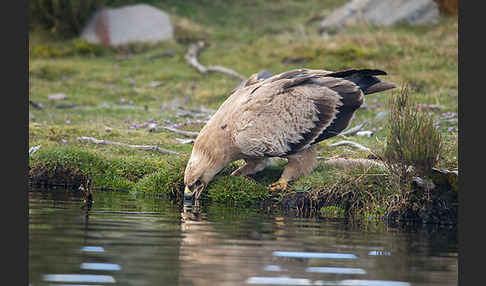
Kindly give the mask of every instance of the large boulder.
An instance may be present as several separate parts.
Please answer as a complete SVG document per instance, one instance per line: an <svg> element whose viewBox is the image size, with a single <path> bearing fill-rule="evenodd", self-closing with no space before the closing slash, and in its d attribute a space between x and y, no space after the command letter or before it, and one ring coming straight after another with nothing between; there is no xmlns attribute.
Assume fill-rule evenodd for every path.
<svg viewBox="0 0 486 286"><path fill-rule="evenodd" d="M404 23L412 25L431 23L435 21L439 18L439 9L437 4L432 0L354 0L341 7L336 10L322 21L320 25L320 29L321 33L325 33L339 30L343 28L361 23L365 23L378 26L390 26L399 23Z"/></svg>
<svg viewBox="0 0 486 286"><path fill-rule="evenodd" d="M94 13L93 17L87 23L80 36L89 42L97 44L102 44L106 46L117 46L137 42L156 42L171 39L173 36L173 27L171 23L169 15L163 11L146 4L140 4L138 5L126 6L118 8L102 9Z"/></svg>

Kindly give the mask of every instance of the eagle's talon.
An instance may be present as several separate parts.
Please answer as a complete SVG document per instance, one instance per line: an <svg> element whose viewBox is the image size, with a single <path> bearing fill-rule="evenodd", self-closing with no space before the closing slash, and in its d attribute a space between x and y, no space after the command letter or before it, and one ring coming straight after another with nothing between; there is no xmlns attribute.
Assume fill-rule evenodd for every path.
<svg viewBox="0 0 486 286"><path fill-rule="evenodd" d="M287 189L287 181L283 179L279 179L279 180L269 185L268 188L273 191L283 191Z"/></svg>

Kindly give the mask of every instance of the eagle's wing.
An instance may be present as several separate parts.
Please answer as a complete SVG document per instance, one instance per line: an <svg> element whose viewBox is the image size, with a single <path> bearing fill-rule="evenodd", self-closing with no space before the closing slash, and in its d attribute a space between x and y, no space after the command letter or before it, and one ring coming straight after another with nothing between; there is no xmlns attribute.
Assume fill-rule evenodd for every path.
<svg viewBox="0 0 486 286"><path fill-rule="evenodd" d="M245 89L245 94L240 96L237 103L239 111L235 115L232 135L234 143L244 155L251 157L274 156L285 156L300 151L321 140L320 136L325 133L327 128L334 126L333 132L340 129L343 124L347 125L353 113L363 102L363 94L358 85L352 81L337 77L328 76L331 72L306 70L295 70L268 78L261 83L252 85ZM341 123L332 125L339 115L340 109L345 113L347 109L351 110L350 114L346 114Z"/></svg>

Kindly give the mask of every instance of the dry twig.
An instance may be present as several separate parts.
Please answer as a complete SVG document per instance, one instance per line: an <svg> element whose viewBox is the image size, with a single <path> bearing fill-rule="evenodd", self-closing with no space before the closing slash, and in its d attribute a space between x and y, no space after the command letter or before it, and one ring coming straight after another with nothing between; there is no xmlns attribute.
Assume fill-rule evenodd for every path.
<svg viewBox="0 0 486 286"><path fill-rule="evenodd" d="M160 127L168 131L188 137L195 138L200 134L197 132L187 131L181 130L166 126L164 126Z"/></svg>
<svg viewBox="0 0 486 286"><path fill-rule="evenodd" d="M356 126L348 129L339 134L339 135L348 136L352 136L357 134L357 132L361 131L364 127L364 126L368 124L367 120L366 122L365 120L363 123Z"/></svg>
<svg viewBox="0 0 486 286"><path fill-rule="evenodd" d="M334 158L332 159L326 160L324 163L331 166L342 167L348 167L352 166L355 167L359 166L364 167L378 166L379 167L386 168L385 164L379 161L375 160L360 158Z"/></svg>
<svg viewBox="0 0 486 286"><path fill-rule="evenodd" d="M77 140L81 142L85 141L94 143L95 144L110 145L121 146L135 149L151 151L155 151L163 154L176 155L180 155L179 153L165 149L161 148L157 146L147 145L133 145L124 143L116 142L105 140L101 140L91 137L78 137Z"/></svg>
<svg viewBox="0 0 486 286"><path fill-rule="evenodd" d="M193 44L189 45L185 58L188 64L193 67L197 69L200 73L215 72L219 72L224 73L237 78L242 81L246 80L246 78L235 71L231 69L225 67L219 66L210 66L206 67L198 62L197 56L200 50L204 47L204 43L200 42L201 43Z"/></svg>
<svg viewBox="0 0 486 286"><path fill-rule="evenodd" d="M362 145L358 143L352 141L344 140L342 141L341 141L334 143L329 146L331 146L335 147L336 146L350 146L358 149L367 151L371 151L369 148Z"/></svg>

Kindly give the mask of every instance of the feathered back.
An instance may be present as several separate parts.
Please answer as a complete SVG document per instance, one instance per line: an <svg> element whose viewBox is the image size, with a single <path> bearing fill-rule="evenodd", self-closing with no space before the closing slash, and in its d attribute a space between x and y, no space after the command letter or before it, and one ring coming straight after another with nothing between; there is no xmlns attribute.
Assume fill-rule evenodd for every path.
<svg viewBox="0 0 486 286"><path fill-rule="evenodd" d="M384 71L366 69L335 72L322 70L296 69L266 78L259 78L256 73L245 82L221 105L219 109L203 129L195 145L205 149L224 151L224 156L233 158L287 156L307 148L311 145L336 135L347 127L355 112L364 101L364 95L396 87L392 84L383 82L375 76L386 75ZM225 144L219 144L224 139Z"/></svg>

